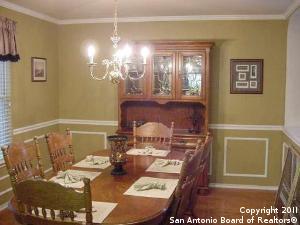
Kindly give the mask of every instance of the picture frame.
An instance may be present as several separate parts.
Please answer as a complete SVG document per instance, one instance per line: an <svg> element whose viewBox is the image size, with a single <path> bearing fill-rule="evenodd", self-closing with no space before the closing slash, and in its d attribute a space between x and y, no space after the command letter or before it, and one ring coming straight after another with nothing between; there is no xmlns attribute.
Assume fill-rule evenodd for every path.
<svg viewBox="0 0 300 225"><path fill-rule="evenodd" d="M263 94L263 59L231 59L230 62L230 93L233 94Z"/></svg>
<svg viewBox="0 0 300 225"><path fill-rule="evenodd" d="M47 62L46 58L34 57L32 57L31 60L32 76L31 78L32 82L46 82L47 80Z"/></svg>

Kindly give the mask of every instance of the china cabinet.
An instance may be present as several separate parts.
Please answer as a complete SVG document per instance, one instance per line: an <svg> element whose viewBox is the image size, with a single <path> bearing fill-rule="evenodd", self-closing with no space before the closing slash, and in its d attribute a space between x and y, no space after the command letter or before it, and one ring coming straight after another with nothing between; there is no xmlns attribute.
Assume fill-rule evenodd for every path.
<svg viewBox="0 0 300 225"><path fill-rule="evenodd" d="M188 41L156 41L152 42L146 42L152 50L152 53L148 60L145 74L143 78L139 79L127 79L119 84L119 132L132 132L132 123L135 119L140 124L147 122L161 122L167 125L174 121L176 130L178 135L191 137L208 133L209 89L209 66L210 50L213 44L208 42ZM133 62L132 67L132 78L138 69ZM145 42L135 44L137 48Z"/></svg>
<svg viewBox="0 0 300 225"><path fill-rule="evenodd" d="M210 51L213 45L211 42L189 41L154 41L150 42L137 42L135 45L137 52L140 45L148 45L151 50L151 56L147 60L146 72L143 78L137 80L129 79L122 81L119 86L119 104L118 113L119 117L118 132L120 134L132 135L132 131L133 121L137 121L137 126L141 125L147 122L160 122L168 126L173 121L175 125L174 133L173 148L180 150L194 149L195 147L197 138L201 138L208 132L209 110L209 103ZM132 76L140 69L132 63ZM207 171L204 180L204 186L208 186Z"/></svg>

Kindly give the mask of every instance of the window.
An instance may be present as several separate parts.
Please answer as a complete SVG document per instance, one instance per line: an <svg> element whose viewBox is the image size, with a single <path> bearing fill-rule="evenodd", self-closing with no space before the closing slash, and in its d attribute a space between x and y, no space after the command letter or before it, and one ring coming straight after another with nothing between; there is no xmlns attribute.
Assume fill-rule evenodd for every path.
<svg viewBox="0 0 300 225"><path fill-rule="evenodd" d="M10 101L10 63L8 62L4 62L0 61L0 146L7 145L11 140L11 123L10 116L11 118ZM1 161L3 157L3 156L1 150L0 159Z"/></svg>

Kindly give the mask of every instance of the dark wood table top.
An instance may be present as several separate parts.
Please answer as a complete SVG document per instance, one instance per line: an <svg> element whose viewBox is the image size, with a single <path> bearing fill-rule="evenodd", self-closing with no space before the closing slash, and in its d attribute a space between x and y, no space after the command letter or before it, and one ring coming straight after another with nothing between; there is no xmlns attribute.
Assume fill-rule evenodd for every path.
<svg viewBox="0 0 300 225"><path fill-rule="evenodd" d="M153 198L124 195L124 194L134 182L143 176L162 178L171 178L178 179L180 174L146 172L146 170L156 158L152 156L134 156L128 155L128 161L124 167L128 174L121 176L112 176L110 173L113 167L111 166L103 170L99 169L81 168L73 167L72 169L95 171L101 171L102 173L91 182L92 201L96 201L117 203L117 205L114 209L103 222L103 224L154 224L161 219L171 203L173 196L168 199L158 198ZM167 157L162 157L165 159L178 159L183 160L184 156L184 153L177 151L171 151ZM93 155L108 156L109 152L108 150L102 150L94 153Z"/></svg>

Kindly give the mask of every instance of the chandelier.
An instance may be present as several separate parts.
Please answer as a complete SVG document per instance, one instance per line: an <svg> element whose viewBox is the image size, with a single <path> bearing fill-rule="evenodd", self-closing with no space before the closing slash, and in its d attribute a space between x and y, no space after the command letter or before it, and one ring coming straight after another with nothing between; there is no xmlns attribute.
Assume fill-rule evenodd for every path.
<svg viewBox="0 0 300 225"><path fill-rule="evenodd" d="M114 29L112 37L110 38L113 44L114 52L111 59L106 59L102 60L102 64L105 68L105 73L102 75L94 75L94 67L98 64L94 62L95 50L94 46L90 45L88 48L88 54L89 60L88 65L91 77L96 80L103 80L108 79L114 84L118 84L122 80L128 79L133 80L137 80L144 77L146 69L146 64L147 57L150 53L148 47L142 47L141 50L142 62L140 67L137 66L138 60L135 60L132 56L132 49L127 43L123 49L117 48L119 47L119 43L121 39L118 33L118 25L117 21L118 11L118 4L117 0L115 0L114 21ZM141 70L137 68L142 68Z"/></svg>

